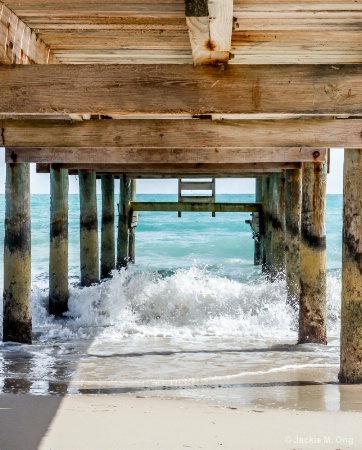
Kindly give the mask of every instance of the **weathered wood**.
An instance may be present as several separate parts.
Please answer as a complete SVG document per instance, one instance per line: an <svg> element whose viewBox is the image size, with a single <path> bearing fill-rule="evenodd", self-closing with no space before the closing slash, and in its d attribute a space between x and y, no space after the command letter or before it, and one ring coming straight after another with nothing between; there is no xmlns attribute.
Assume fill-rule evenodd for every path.
<svg viewBox="0 0 362 450"><path fill-rule="evenodd" d="M53 64L58 62L57 59L51 51L49 46L46 45L26 23L22 20L2 2L0 2L0 64Z"/></svg>
<svg viewBox="0 0 362 450"><path fill-rule="evenodd" d="M112 270L115 270L115 241L114 218L115 220L114 211L114 176L110 175L102 175L101 179L102 195L102 213L101 236L101 260L100 269L101 279L110 278Z"/></svg>
<svg viewBox="0 0 362 450"><path fill-rule="evenodd" d="M299 332L298 343L326 343L326 248L325 212L326 202L326 163L303 163L301 229L300 272L300 287Z"/></svg>
<svg viewBox="0 0 362 450"><path fill-rule="evenodd" d="M90 161L94 164L200 164L207 160L209 164L253 164L248 167L256 167L258 163L287 163L307 161L326 161L327 149L317 148L231 148L214 147L210 148L109 148L53 148L19 148L7 147L6 154L6 162L65 163L86 163Z"/></svg>
<svg viewBox="0 0 362 450"><path fill-rule="evenodd" d="M261 183L262 181L262 215L263 219L262 223L263 225L261 231L263 247L263 257L262 272L267 275L269 271L270 262L271 244L271 218L269 198L270 196L270 177L263 177Z"/></svg>
<svg viewBox="0 0 362 450"><path fill-rule="evenodd" d="M63 169L55 170L51 168L50 177L50 193L51 197L50 214L50 245L49 268L49 313L54 315L59 316L68 310L68 208L68 190L69 186L68 175L68 171Z"/></svg>
<svg viewBox="0 0 362 450"><path fill-rule="evenodd" d="M119 271L122 268L127 266L129 262L129 217L131 194L131 179L123 175L120 179L119 213L118 224L117 252L117 259L116 266Z"/></svg>
<svg viewBox="0 0 362 450"><path fill-rule="evenodd" d="M32 340L31 295L31 263L30 198L30 169L29 164L6 164L6 198L5 221L4 262L3 325L3 341L11 341L30 344Z"/></svg>
<svg viewBox="0 0 362 450"><path fill-rule="evenodd" d="M88 3L86 9L84 2L34 1L27 0L6 2L7 6L26 22L28 26L35 30L38 37L48 44L62 63L128 63L143 64L147 62L193 64L183 1L161 2L138 1L130 2L107 2L103 0ZM235 0L233 15L235 19L232 41L233 64L257 64L261 62L275 64L361 63L361 36L362 14L358 2L319 2L240 2ZM216 15L204 0L204 9L189 8L189 14L199 13L205 21ZM212 34L212 21L209 28ZM230 36L224 31L224 36Z"/></svg>
<svg viewBox="0 0 362 450"><path fill-rule="evenodd" d="M270 114L304 114L361 115L362 89L360 81L362 73L362 65L260 65L229 65L227 69L209 66L169 65L123 65L121 71L118 65L36 65L0 66L0 111L4 114L107 114L152 114L156 113L179 114L234 114L247 115Z"/></svg>
<svg viewBox="0 0 362 450"><path fill-rule="evenodd" d="M258 233L254 232L253 236L254 240L254 265L261 265L263 260L263 250L260 230L260 228ZM262 202L262 180L260 179L256 179L255 182L255 200L258 204ZM259 225L260 223L260 216L259 218Z"/></svg>
<svg viewBox="0 0 362 450"><path fill-rule="evenodd" d="M129 259L130 263L135 263L135 250L136 250L135 246L136 242L136 229L137 223L133 222L134 216L134 214L132 214L132 220L130 224L129 225ZM133 178L131 181L131 196L130 198L131 202L135 202L136 198L136 185L137 181Z"/></svg>
<svg viewBox="0 0 362 450"><path fill-rule="evenodd" d="M206 163L196 164L178 164L174 165L148 164L126 164L122 165L116 164L95 164L91 163L83 164L63 164L54 164L53 167L69 169L69 173L76 174L78 169L84 171L101 173L123 174L133 178L169 178L190 177L197 178L214 177L253 178L259 175L268 175L275 172L279 173L288 168L301 168L301 163L269 163L247 164L210 164ZM49 173L50 165L37 163L37 168L40 173Z"/></svg>
<svg viewBox="0 0 362 450"><path fill-rule="evenodd" d="M285 212L286 232L285 239L286 261L287 302L296 310L299 308L300 294L300 250L301 228L301 215L302 193L302 172L299 168L292 170L286 170L285 175L286 179L285 188Z"/></svg>
<svg viewBox="0 0 362 450"><path fill-rule="evenodd" d="M361 38L352 24L345 25L330 17L335 13L331 12L329 19L323 23L323 19L314 17L309 20L297 18L287 23L286 19L279 20L275 18L271 19L271 23L261 22L256 18L235 21L235 30L233 34L231 51L234 57L232 62L238 64L259 64L260 62L272 64L324 64L361 63L362 59L358 51L361 45Z"/></svg>
<svg viewBox="0 0 362 450"><path fill-rule="evenodd" d="M230 57L231 39L233 25L233 0L215 0L207 2L206 1L188 0L185 4L186 22L188 27L194 65L205 64L211 64L215 65L229 62Z"/></svg>
<svg viewBox="0 0 362 450"><path fill-rule="evenodd" d="M208 17L209 15L208 0L185 0L185 13L186 17Z"/></svg>
<svg viewBox="0 0 362 450"><path fill-rule="evenodd" d="M148 62L162 63L169 62L191 64L192 60L183 1L160 2L146 2L142 1L126 2L108 2L104 0L88 3L86 9L83 2L34 1L27 0L6 2L8 6L36 31L37 35L52 48L62 63L84 63L88 62L105 63L134 63L138 64ZM261 61L276 64L295 63L299 64L340 63L362 63L360 31L362 20L359 2L319 2L241 2L234 0L234 29L232 37L232 51L235 56L232 62L239 64L257 64ZM186 8L186 14L196 14L205 20L215 15L207 6L207 2L203 0L204 8Z"/></svg>
<svg viewBox="0 0 362 450"><path fill-rule="evenodd" d="M98 238L97 200L96 195L96 174L79 171L80 214L80 254L81 276L81 286L88 286L99 281L99 261Z"/></svg>
<svg viewBox="0 0 362 450"><path fill-rule="evenodd" d="M362 149L345 149L344 168L344 200L343 225L342 282L341 334L341 354L339 378L340 382L357 383L362 383L362 343L361 339L362 333L362 310L361 306L362 298L362 177Z"/></svg>
<svg viewBox="0 0 362 450"><path fill-rule="evenodd" d="M192 195L186 196L188 195L182 195L179 201L183 203L184 202L188 202L188 203L192 202L199 203L212 203L214 202L214 198L210 196L198 196Z"/></svg>
<svg viewBox="0 0 362 450"><path fill-rule="evenodd" d="M152 211L179 212L177 211L186 212L258 212L262 208L260 203L196 203L160 202L131 202L130 206L133 211Z"/></svg>
<svg viewBox="0 0 362 450"><path fill-rule="evenodd" d="M179 185L179 189L182 190L213 190L215 184L211 181L197 181L199 182L191 181L186 181L180 180Z"/></svg>
<svg viewBox="0 0 362 450"><path fill-rule="evenodd" d="M77 148L93 147L96 154L95 144L102 150L108 147L121 148L129 147L134 148L150 147L157 148L220 148L241 146L245 148L261 148L255 155L258 161L265 161L264 148L285 148L278 151L278 157L286 156L288 162L299 160L310 160L311 154L304 148L300 154L295 149L305 147L315 148L340 147L347 145L351 148L358 148L362 143L362 119L319 119L309 118L274 120L230 120L226 119L214 120L184 120L156 119L89 120L73 122L69 120L0 120L1 136L0 144L6 147L71 147L75 152Z"/></svg>
<svg viewBox="0 0 362 450"><path fill-rule="evenodd" d="M270 260L268 266L268 279L271 281L279 280L285 277L285 179L284 175L274 174L270 176L269 194L270 230L271 235L270 250Z"/></svg>

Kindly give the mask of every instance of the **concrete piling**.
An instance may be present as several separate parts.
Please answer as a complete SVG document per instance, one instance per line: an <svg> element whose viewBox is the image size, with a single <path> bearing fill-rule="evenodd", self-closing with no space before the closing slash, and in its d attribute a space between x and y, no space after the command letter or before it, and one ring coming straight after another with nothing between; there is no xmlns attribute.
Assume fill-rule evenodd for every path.
<svg viewBox="0 0 362 450"><path fill-rule="evenodd" d="M101 236L101 279L110 278L112 270L115 268L115 248L114 225L114 175L102 175L101 179L102 193L102 213Z"/></svg>
<svg viewBox="0 0 362 450"><path fill-rule="evenodd" d="M326 196L326 164L319 162L308 162L303 163L301 229L300 272L300 288L299 333L299 343L326 343L326 241L325 218Z"/></svg>
<svg viewBox="0 0 362 450"><path fill-rule="evenodd" d="M50 169L50 188L51 194L50 217L50 245L49 268L49 313L57 316L61 315L68 310L68 213L68 189L69 185L68 176L68 170L62 169Z"/></svg>
<svg viewBox="0 0 362 450"><path fill-rule="evenodd" d="M31 344L32 340L31 295L31 232L30 209L30 165L26 163L12 164L6 164L6 190L5 227L4 254L4 280L3 303L3 341L10 341Z"/></svg>
<svg viewBox="0 0 362 450"><path fill-rule="evenodd" d="M286 274L287 296L287 301L296 311L299 307L300 293L300 245L301 223L302 186L302 173L301 169L286 169L285 203L286 238L285 246L286 254Z"/></svg>
<svg viewBox="0 0 362 450"><path fill-rule="evenodd" d="M80 208L80 252L81 274L81 286L88 286L99 281L99 261L98 238L97 200L96 193L96 173L90 173L79 171Z"/></svg>
<svg viewBox="0 0 362 450"><path fill-rule="evenodd" d="M341 347L339 381L350 383L362 383L362 266L362 149L345 149L344 168L344 191L343 224L342 265L342 297L341 320Z"/></svg>

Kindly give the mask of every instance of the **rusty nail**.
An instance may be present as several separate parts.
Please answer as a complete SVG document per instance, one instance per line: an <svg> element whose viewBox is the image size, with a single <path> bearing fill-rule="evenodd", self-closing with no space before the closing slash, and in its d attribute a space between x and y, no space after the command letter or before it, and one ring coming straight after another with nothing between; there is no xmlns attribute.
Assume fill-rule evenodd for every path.
<svg viewBox="0 0 362 450"><path fill-rule="evenodd" d="M313 158L318 158L320 156L320 152L318 151L314 151L313 154Z"/></svg>

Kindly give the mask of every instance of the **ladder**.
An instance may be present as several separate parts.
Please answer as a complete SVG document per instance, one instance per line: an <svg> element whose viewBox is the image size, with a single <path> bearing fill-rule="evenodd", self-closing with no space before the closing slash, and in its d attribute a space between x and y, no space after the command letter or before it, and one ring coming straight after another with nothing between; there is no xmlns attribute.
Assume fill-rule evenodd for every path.
<svg viewBox="0 0 362 450"><path fill-rule="evenodd" d="M215 178L210 181L206 181L192 180L193 181L178 179L178 202L181 203L185 202L192 203L215 203ZM189 190L205 191L211 191L211 195L183 195L183 191L191 191ZM180 210L178 213L178 217L181 217L182 214ZM211 217L215 217L215 212L213 212Z"/></svg>

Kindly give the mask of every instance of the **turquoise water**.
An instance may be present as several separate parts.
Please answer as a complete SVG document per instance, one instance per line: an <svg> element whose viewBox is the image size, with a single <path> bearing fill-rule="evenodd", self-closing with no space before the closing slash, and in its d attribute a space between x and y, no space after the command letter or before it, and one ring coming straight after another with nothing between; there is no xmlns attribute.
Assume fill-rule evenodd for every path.
<svg viewBox="0 0 362 450"><path fill-rule="evenodd" d="M260 270L252 266L253 254L253 243L249 226L244 222L251 216L247 213L221 213L212 218L210 213L183 213L182 218L178 218L176 213L164 213L140 212L136 236L137 270L161 270L168 271L193 266L201 266L234 279L240 279L259 274ZM48 276L49 228L49 217L50 199L48 195L32 195L31 200L32 234L32 276L35 283L46 280ZM328 245L327 250L327 260L329 272L338 275L341 267L341 259L342 195L328 195L326 224ZM73 282L79 279L79 195L69 195L69 274ZM218 195L217 202L254 202L254 195ZM177 201L177 195L137 195L137 201ZM0 255L3 255L4 218L5 196L0 194ZM98 211L100 216L101 206L101 196L98 195ZM1 257L0 263L1 275L3 271L3 258Z"/></svg>
<svg viewBox="0 0 362 450"><path fill-rule="evenodd" d="M55 319L47 313L49 218L49 195L33 195L31 199L32 221L32 298L34 337L34 345L0 344L0 391L5 392L28 392L35 394L97 392L107 390L123 392L172 388L180 395L217 400L221 402L247 401L239 391L236 401L237 386L258 377L287 377L293 381L302 379L301 370L312 370L318 381L332 383L336 382L339 360L339 331L342 206L342 195L327 195L327 253L328 273L327 311L329 344L325 346L313 345L296 346L296 314L287 308L285 284L281 281L270 284L262 277L260 267L253 265L253 243L249 225L244 224L250 214L232 213L217 214L213 219L209 213L184 213L180 219L176 213L140 213L136 236L136 263L126 271L114 272L113 279L89 288L79 288L79 197L71 194L69 202L70 265L69 270L71 288L68 313L64 319ZM220 195L216 201L253 202L253 195ZM139 195L136 200L153 201L176 201L176 195ZM0 196L0 223L4 217L4 196ZM3 223L0 224L0 255L3 251ZM205 389L193 389L202 385Z"/></svg>

